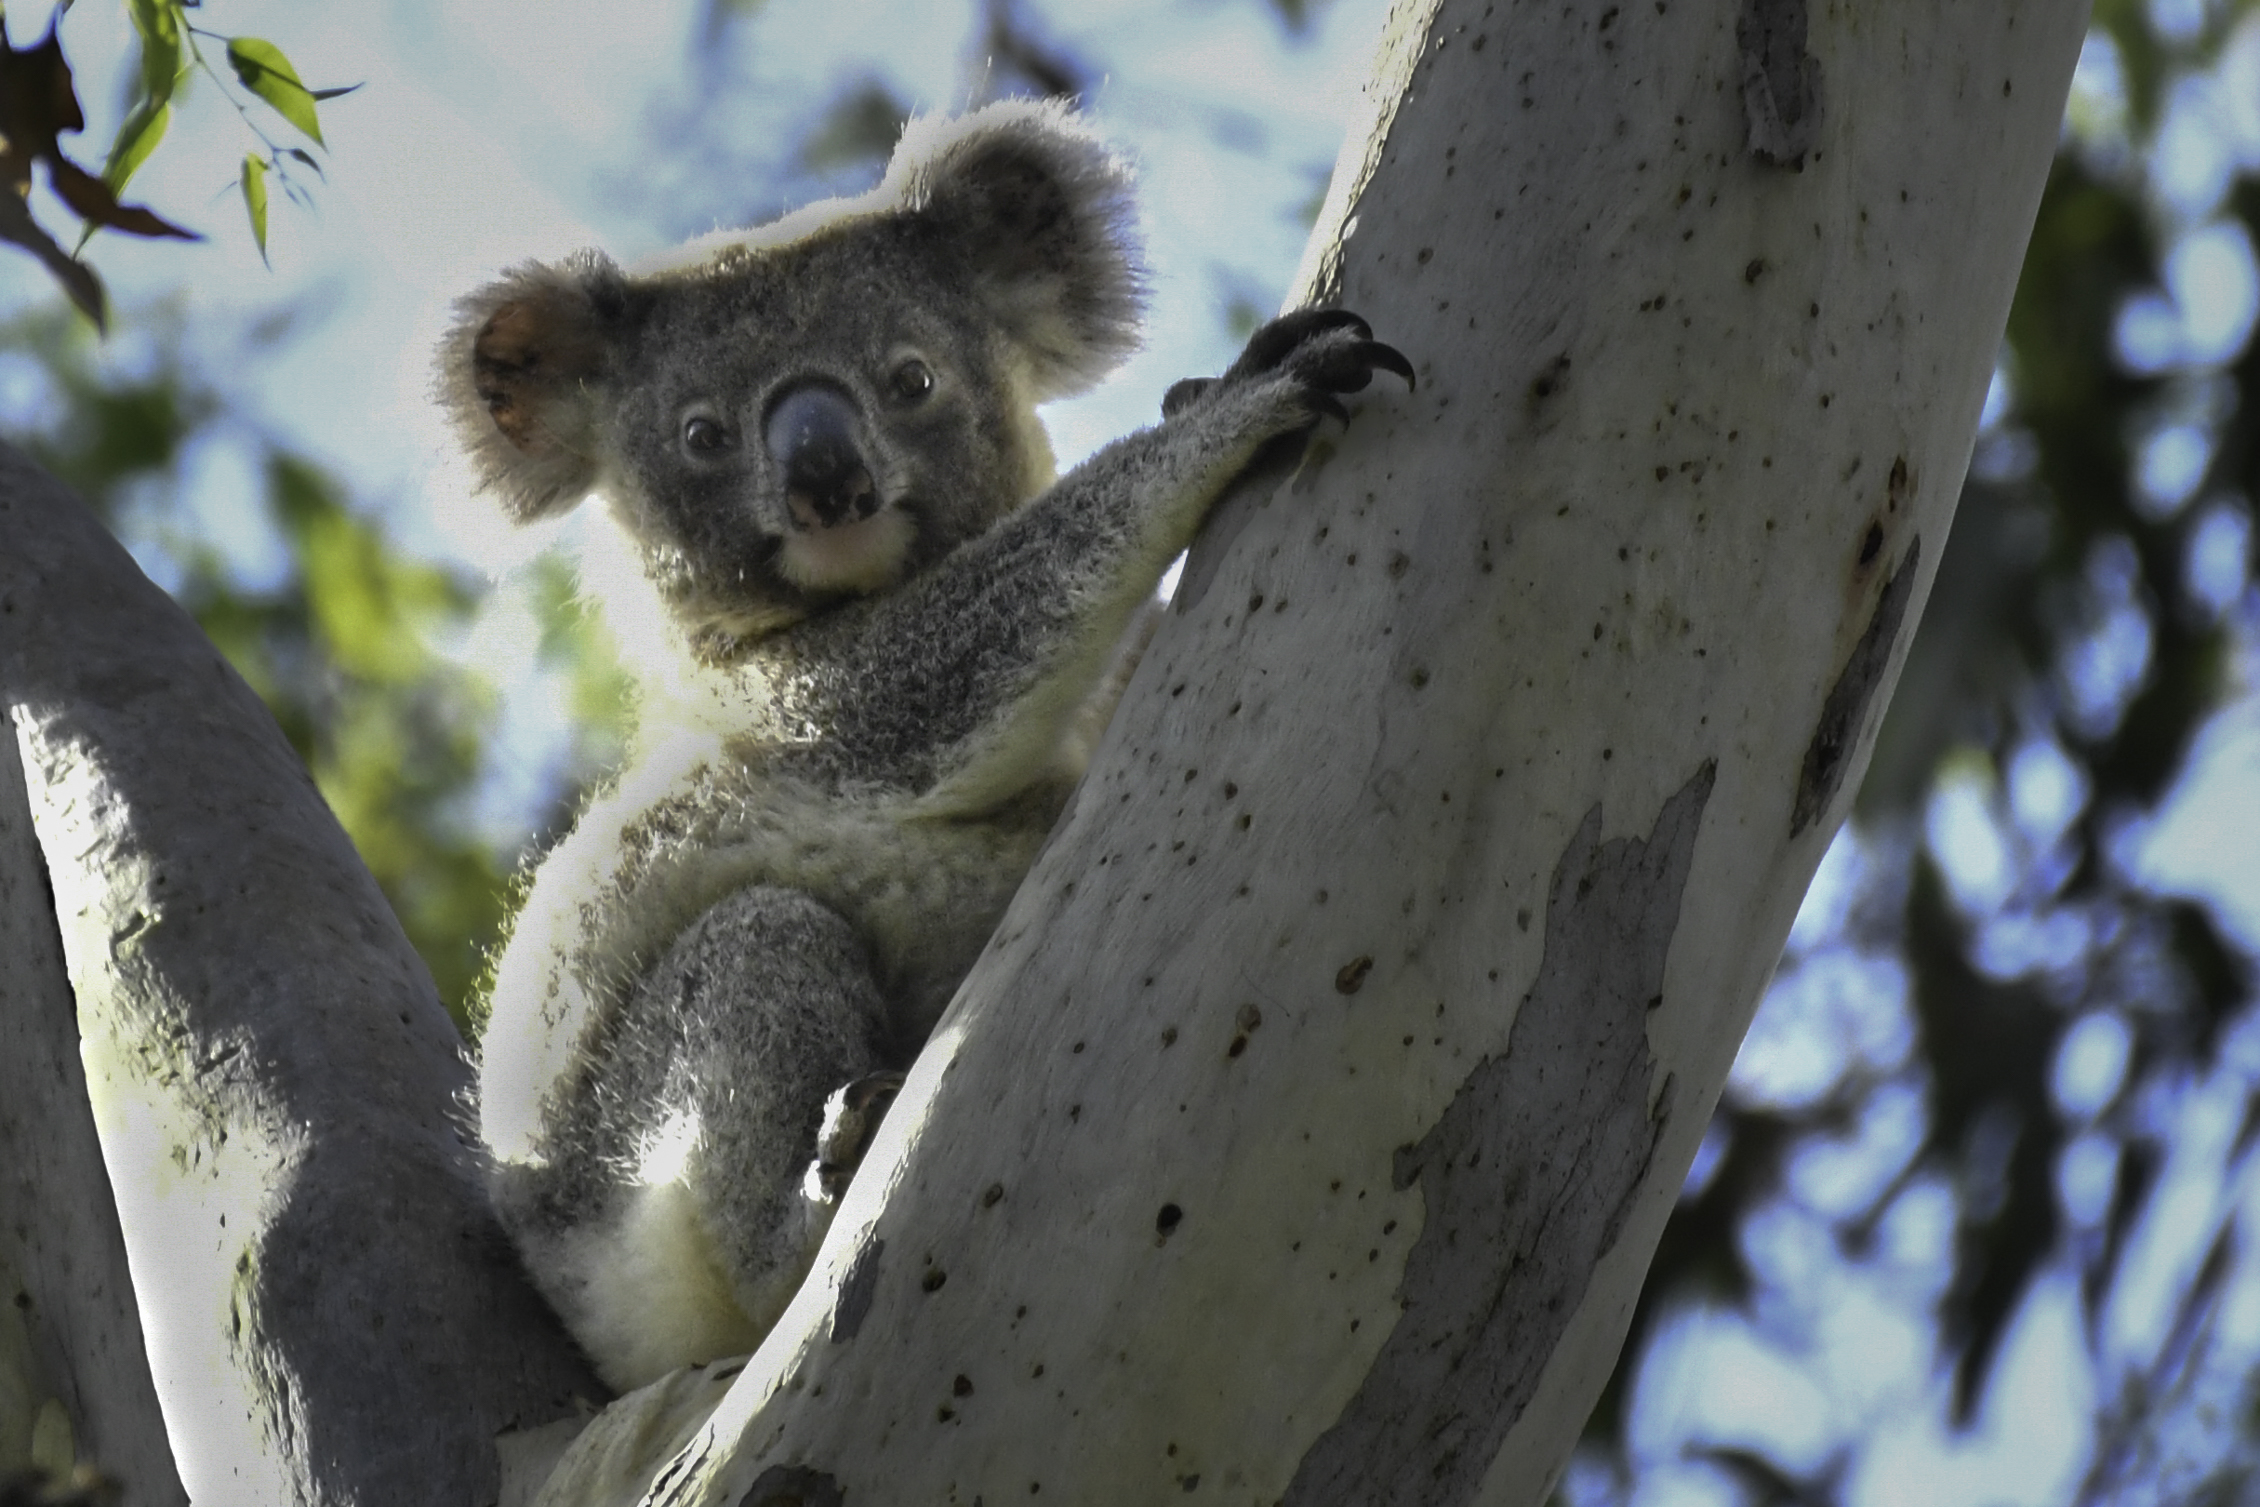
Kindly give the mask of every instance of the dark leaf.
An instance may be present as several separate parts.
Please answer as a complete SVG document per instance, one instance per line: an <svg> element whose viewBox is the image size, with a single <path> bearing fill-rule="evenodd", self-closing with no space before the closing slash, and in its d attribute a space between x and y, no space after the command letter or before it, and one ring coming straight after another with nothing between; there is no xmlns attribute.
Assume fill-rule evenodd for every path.
<svg viewBox="0 0 2260 1507"><path fill-rule="evenodd" d="M2054 1242L2059 1225L2053 1163L2064 1138L2047 1085L2063 1021L2030 980L1995 981L1968 962L1966 930L1950 908L1942 878L1926 856L1917 860L1906 913L1906 943L1923 1054L1932 1074L1931 1122L1920 1157L1956 1171L1962 1214L1955 1274L1942 1304L1941 1323L1957 1358L1953 1412L1959 1424L1969 1421L2004 1330Z"/></svg>
<svg viewBox="0 0 2260 1507"><path fill-rule="evenodd" d="M26 248L39 258L81 311L100 328L105 325L104 298L101 285L93 270L70 256L35 223L22 197L0 188L0 239Z"/></svg>
<svg viewBox="0 0 2260 1507"><path fill-rule="evenodd" d="M1012 86L1017 82L1027 91L1042 97L1075 98L1088 92L1093 70L1060 46L1038 36L1034 24L1016 0L987 0L985 50L992 72L987 87L997 95L1020 92Z"/></svg>
<svg viewBox="0 0 2260 1507"><path fill-rule="evenodd" d="M85 117L75 97L72 75L53 27L35 47L17 52L5 37L4 24L0 24L0 166L17 195L28 191L34 159L56 155L59 133L82 131Z"/></svg>
<svg viewBox="0 0 2260 1507"><path fill-rule="evenodd" d="M1751 1507L1831 1507L1837 1496L1834 1486L1838 1470L1832 1469L1819 1478L1809 1479L1793 1475L1755 1451L1743 1447L1699 1446L1689 1449L1690 1457L1714 1464L1740 1484Z"/></svg>
<svg viewBox="0 0 2260 1507"><path fill-rule="evenodd" d="M2260 1135L2260 1093L2249 1093L2228 1158L2232 1164L2244 1160Z"/></svg>
<svg viewBox="0 0 2260 1507"><path fill-rule="evenodd" d="M86 172L58 155L49 161L50 183L58 195L87 223L147 237L169 237L190 240L202 239L198 234L167 222L143 207L120 203L104 180Z"/></svg>
<svg viewBox="0 0 2260 1507"><path fill-rule="evenodd" d="M51 188L91 226L111 226L138 234L196 239L194 235L136 206L121 205L108 185L61 155L58 134L83 129L84 119L73 90L72 77L53 27L38 47L16 52L0 23L0 181L0 238L28 249L42 261L72 299L99 326L103 321L103 298L99 281L91 270L68 254L33 220L26 202L34 162L45 159Z"/></svg>
<svg viewBox="0 0 2260 1507"><path fill-rule="evenodd" d="M910 111L881 84L872 80L848 92L830 107L817 131L804 142L800 151L801 166L810 171L829 172L870 162L883 162L893 149Z"/></svg>
<svg viewBox="0 0 2260 1507"><path fill-rule="evenodd" d="M2015 1127L2016 1142L2009 1159L2006 1195L1990 1220L1965 1220L1954 1283L1948 1292L1944 1317L1948 1338L1960 1342L1961 1353L1956 1367L1953 1416L1958 1427L1969 1425L2005 1332L2055 1242L2059 1226L2054 1177L2055 1157L2063 1138L2052 1116Z"/></svg>
<svg viewBox="0 0 2260 1507"><path fill-rule="evenodd" d="M2100 1318L2102 1304L2115 1277L2132 1230L2163 1165L2163 1150L2147 1138L2127 1141L2122 1147L2118 1175L2105 1219L2103 1248L2083 1276L2082 1295L2091 1335Z"/></svg>

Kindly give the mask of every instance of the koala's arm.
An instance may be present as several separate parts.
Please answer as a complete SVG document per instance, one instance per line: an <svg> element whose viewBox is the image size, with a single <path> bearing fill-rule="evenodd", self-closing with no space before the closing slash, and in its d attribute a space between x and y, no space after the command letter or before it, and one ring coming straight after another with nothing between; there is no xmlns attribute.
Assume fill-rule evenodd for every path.
<svg viewBox="0 0 2260 1507"><path fill-rule="evenodd" d="M897 592L870 601L805 638L812 673L803 687L830 728L875 765L894 765L927 791L922 807L937 817L980 812L1026 787L1052 759L1064 733L1101 678L1128 625L1224 491L1272 441L1305 435L1323 415L1347 416L1336 394L1365 388L1375 368L1413 378L1410 364L1346 311L1309 309L1266 325L1223 378L1174 390L1164 422L1104 447L1037 498Z"/></svg>

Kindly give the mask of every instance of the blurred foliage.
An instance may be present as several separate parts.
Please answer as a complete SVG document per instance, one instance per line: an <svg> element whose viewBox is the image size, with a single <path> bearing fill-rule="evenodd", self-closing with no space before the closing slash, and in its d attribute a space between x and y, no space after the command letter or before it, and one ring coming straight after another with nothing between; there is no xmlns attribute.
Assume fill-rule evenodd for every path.
<svg viewBox="0 0 2260 1507"><path fill-rule="evenodd" d="M885 163L910 114L910 109L877 80L868 80L838 96L800 148L799 159L803 171L820 174Z"/></svg>
<svg viewBox="0 0 2260 1507"><path fill-rule="evenodd" d="M2130 1361L2106 1340L2106 1314L2156 1199L2188 1096L2224 1075L2224 1046L2252 1006L2254 967L2206 904L2155 892L2129 871L2127 838L2160 810L2211 716L2248 689L2231 670L2254 650L2251 499L2260 494L2260 344L2222 355L2164 335L2179 317L2162 295L2175 246L2208 227L2260 241L2260 174L2234 174L2218 204L2169 200L2154 151L2179 88L2209 74L2249 6L2099 0L2081 87L2116 90L2117 99L2079 98L2043 196L2002 353L2006 406L1984 436L1859 804L1855 898L1842 925L1784 958L1776 995L1831 960L1904 974L1904 999L1871 982L1867 1010L1904 1011L1909 1050L1876 1062L1838 1041L1831 1082L1817 1094L1774 1093L1738 1069L1658 1253L1617 1372L1588 1429L1588 1452L1616 1498L1630 1495L1642 1471L1626 1451L1633 1382L1669 1314L1711 1309L1780 1318L1828 1306L1825 1292L1786 1293L1755 1256L1760 1221L1787 1208L1826 1233L1847 1266L1877 1262L1877 1233L1903 1199L1950 1188L1953 1231L1934 1312L1957 1425L1977 1417L2011 1325L2050 1272L2076 1274L2101 1412L2095 1460L2072 1501L2238 1501L2260 1455L2247 1379L2260 1359L2215 1343L2213 1328L2236 1251L2233 1197L2219 1201L2159 1352ZM1692 1453L1750 1503L1842 1501L1842 1458L1805 1471L1724 1438ZM1920 1101L1921 1128L1881 1155L1886 1175L1847 1199L1801 1193L1798 1172L1878 1123L1887 1095ZM1956 889L1936 836L1941 820L1981 822L2006 864L1997 884ZM2065 1089L2065 1056L2078 1033L2123 1043L2123 1061L2092 1098ZM2167 434L2207 455L2195 480L2143 482L2150 448ZM2064 1170L2076 1144L2086 1166L2115 1165L2106 1199L2067 1197ZM2018 790L2040 770L2067 791L2060 819L2020 812ZM2247 1076L2245 1126L2219 1175L2229 1187L2243 1174L2260 1113Z"/></svg>
<svg viewBox="0 0 2260 1507"><path fill-rule="evenodd" d="M136 235L196 239L194 233L166 221L145 208L121 203L114 193L124 180L90 174L62 152L59 135L83 131L85 122L70 69L54 29L36 46L18 51L6 36L4 14L0 14L0 239L24 248L42 263L76 305L99 326L105 315L102 288L94 273L61 248L35 219L27 202L35 165L43 165L49 190L83 220L88 232L107 225ZM147 148L137 148L127 170L146 156ZM143 130L151 146L157 133Z"/></svg>
<svg viewBox="0 0 2260 1507"><path fill-rule="evenodd" d="M494 719L491 693L430 646L463 630L478 592L473 581L400 554L331 476L235 415L225 394L182 358L178 323L149 315L136 321L146 360L101 362L85 330L50 312L0 330L0 346L39 394L10 419L6 437L77 489L199 623L267 704L378 880L459 1023L505 912L505 861L469 832L466 816ZM217 535L170 505L190 467L222 447L234 454L258 494L248 503L283 564L275 579L250 584Z"/></svg>

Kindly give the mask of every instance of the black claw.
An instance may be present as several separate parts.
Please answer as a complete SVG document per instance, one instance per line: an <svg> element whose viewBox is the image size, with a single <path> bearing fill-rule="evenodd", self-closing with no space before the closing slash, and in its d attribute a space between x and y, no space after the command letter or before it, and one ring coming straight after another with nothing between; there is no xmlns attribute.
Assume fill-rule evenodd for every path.
<svg viewBox="0 0 2260 1507"><path fill-rule="evenodd" d="M1376 369L1396 373L1417 391L1417 380L1412 363L1395 348L1373 339L1370 324L1354 311L1338 308L1305 308L1266 323L1251 336L1240 355L1220 379L1187 379L1172 386L1162 399L1165 418L1186 408L1216 381L1238 382L1273 373L1294 374L1315 422L1329 415L1347 425L1350 412L1335 394L1361 392L1369 386ZM1355 339L1342 340L1339 333L1348 331Z"/></svg>
<svg viewBox="0 0 2260 1507"><path fill-rule="evenodd" d="M1226 376L1242 376L1275 368L1294 350L1317 335L1339 329L1351 329L1363 340L1371 335L1370 325L1353 311L1335 308L1301 309L1278 318L1259 328L1250 338L1240 357L1233 363Z"/></svg>
<svg viewBox="0 0 2260 1507"><path fill-rule="evenodd" d="M1402 377L1407 382L1409 391L1417 391L1417 379L1413 365L1403 354L1387 344L1365 339L1355 349L1354 354L1370 367L1388 370Z"/></svg>
<svg viewBox="0 0 2260 1507"><path fill-rule="evenodd" d="M1310 332L1327 331L1340 328L1353 329L1362 339L1371 336L1371 327L1365 319L1353 311L1339 308L1303 310L1287 318L1307 317Z"/></svg>

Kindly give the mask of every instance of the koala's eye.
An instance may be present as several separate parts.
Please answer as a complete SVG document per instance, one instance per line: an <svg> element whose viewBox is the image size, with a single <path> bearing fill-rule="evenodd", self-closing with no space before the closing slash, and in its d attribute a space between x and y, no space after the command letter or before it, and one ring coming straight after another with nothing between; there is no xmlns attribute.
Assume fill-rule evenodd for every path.
<svg viewBox="0 0 2260 1507"><path fill-rule="evenodd" d="M935 385L934 375L924 362L912 357L895 368L889 379L889 388L895 398L906 403L914 403L922 400L931 393Z"/></svg>
<svg viewBox="0 0 2260 1507"><path fill-rule="evenodd" d="M686 420L682 432L683 444L693 452L710 455L717 454L730 448L732 442L729 431L718 420L698 414Z"/></svg>

